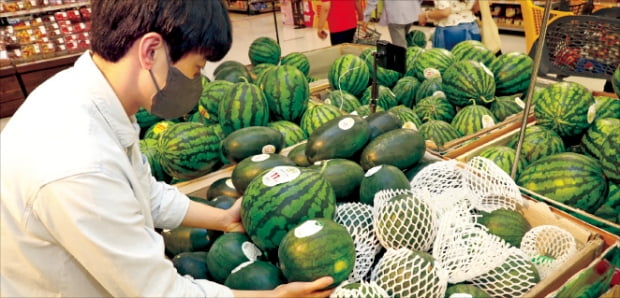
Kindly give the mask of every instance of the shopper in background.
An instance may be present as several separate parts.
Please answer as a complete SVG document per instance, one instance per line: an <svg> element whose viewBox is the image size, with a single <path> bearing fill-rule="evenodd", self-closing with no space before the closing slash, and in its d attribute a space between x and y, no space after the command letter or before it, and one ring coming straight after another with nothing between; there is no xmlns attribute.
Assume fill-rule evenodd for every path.
<svg viewBox="0 0 620 298"><path fill-rule="evenodd" d="M317 34L320 39L326 39L328 34L325 31L325 23L327 20L330 40L332 46L343 43L352 43L354 40L358 21L363 21L362 0L322 0L317 27Z"/></svg>
<svg viewBox="0 0 620 298"><path fill-rule="evenodd" d="M418 16L421 10L421 2L418 0L409 0L405 1L399 0L384 0L384 6L380 20L380 24L387 24L392 44L407 48L406 36L414 22L418 21ZM367 0L366 7L364 11L364 29L365 29L372 13L376 8L379 0Z"/></svg>
<svg viewBox="0 0 620 298"><path fill-rule="evenodd" d="M0 263L1 297L208 297L224 296L275 297L326 296L331 292L322 290L334 281L330 276L311 282L285 284L272 291L232 291L223 285L179 275L171 262L164 257L164 241L154 228L173 228L183 225L226 231L244 231L239 217L240 201L226 211L191 201L174 187L154 180L139 147L139 131L134 114L142 107L161 117L172 118L183 115L196 105L201 89L200 71L207 61L219 61L229 50L232 42L231 25L225 6L221 1L119 0L92 0L92 49L79 57L74 66L57 74L34 90L1 133L0 164L1 259Z"/></svg>
<svg viewBox="0 0 620 298"><path fill-rule="evenodd" d="M434 9L428 10L420 14L418 18L420 26L424 26L428 21L433 21L436 26L432 41L434 48L443 48L450 50L458 43L465 40L476 40L481 41L480 29L476 21L477 17L473 14L478 10L478 5L477 0L434 0Z"/></svg>

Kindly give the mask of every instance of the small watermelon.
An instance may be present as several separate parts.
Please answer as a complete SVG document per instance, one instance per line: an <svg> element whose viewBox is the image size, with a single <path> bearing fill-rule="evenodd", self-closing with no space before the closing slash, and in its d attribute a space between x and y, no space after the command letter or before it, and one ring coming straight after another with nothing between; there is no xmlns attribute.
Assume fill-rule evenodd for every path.
<svg viewBox="0 0 620 298"><path fill-rule="evenodd" d="M285 120L298 122L301 117L306 110L309 99L309 85L303 73L293 66L287 65L282 65L273 68L262 76L259 85L263 91L273 120Z"/></svg>
<svg viewBox="0 0 620 298"><path fill-rule="evenodd" d="M281 65L290 65L295 67L301 71L305 76L308 76L310 69L310 65L308 57L304 54L300 52L292 52L282 57L281 61L280 62Z"/></svg>
<svg viewBox="0 0 620 298"><path fill-rule="evenodd" d="M417 58L414 66L415 70L415 77L419 80L424 80L425 78L424 72L428 68L436 69L439 73L443 74L443 73L449 66L453 64L455 60L453 54L449 51L445 49L439 48L434 48L423 51Z"/></svg>
<svg viewBox="0 0 620 298"><path fill-rule="evenodd" d="M545 87L537 99L534 109L534 114L537 124L554 130L562 137L570 137L579 135L589 127L595 116L593 107L595 103L591 91L581 84L573 82L559 82Z"/></svg>
<svg viewBox="0 0 620 298"><path fill-rule="evenodd" d="M525 157L528 162L531 163L543 157L559 153L565 152L566 150L564 142L560 136L553 130L536 125L526 127L522 143L521 155ZM519 137L519 135L514 135L506 145L512 148L516 148Z"/></svg>
<svg viewBox="0 0 620 298"><path fill-rule="evenodd" d="M270 116L268 103L262 90L257 86L251 83L236 83L229 91L219 104L218 109L218 119L224 134L227 135L238 129L251 126L265 126L269 121Z"/></svg>
<svg viewBox="0 0 620 298"><path fill-rule="evenodd" d="M342 90L332 90L327 96L324 101L325 104L329 104L333 105L337 107L342 111L349 113L353 112L357 108L361 105L357 97L346 91Z"/></svg>
<svg viewBox="0 0 620 298"><path fill-rule="evenodd" d="M469 105L459 110L452 120L451 125L455 127L461 134L465 135L469 135L474 133L485 128L493 126L498 121L488 108L481 105L473 104L474 105Z"/></svg>
<svg viewBox="0 0 620 298"><path fill-rule="evenodd" d="M493 73L483 64L479 62L471 60L463 60L453 64L445 70L442 76L442 89L450 102L457 106L464 106L469 104L472 98L477 104L481 105L491 103L494 99L496 86Z"/></svg>
<svg viewBox="0 0 620 298"><path fill-rule="evenodd" d="M521 52L509 52L501 55L490 64L489 67L494 75L497 95L509 95L519 93L525 93L528 89L530 84L533 67L533 59L526 54Z"/></svg>
<svg viewBox="0 0 620 298"><path fill-rule="evenodd" d="M430 140L434 145L435 149L441 148L448 142L455 139L459 138L463 136L458 130L448 123L444 121L440 120L433 120L429 120L419 127L419 130L425 140Z"/></svg>
<svg viewBox="0 0 620 298"><path fill-rule="evenodd" d="M251 64L255 66L262 63L268 63L276 65L280 62L281 50L280 46L277 41L272 38L268 37L259 37L254 40L251 44L249 48L248 54Z"/></svg>
<svg viewBox="0 0 620 298"><path fill-rule="evenodd" d="M339 117L344 114L335 106L327 104L319 103L310 103L301 118L300 125L301 129L308 135L310 135L318 128L325 123L332 119Z"/></svg>
<svg viewBox="0 0 620 298"><path fill-rule="evenodd" d="M328 80L332 90L344 90L356 96L361 95L367 87L370 77L370 73L366 63L363 59L352 54L346 54L337 58L330 66L328 73Z"/></svg>
<svg viewBox="0 0 620 298"><path fill-rule="evenodd" d="M415 105L413 109L416 114L420 117L423 122L426 122L430 120L439 120L449 122L451 122L456 114L456 107L446 99L443 93L439 93L436 95L432 95L422 99Z"/></svg>
<svg viewBox="0 0 620 298"><path fill-rule="evenodd" d="M421 48L425 48L427 43L427 38L425 33L419 30L410 30L406 35L407 47L409 47L416 46Z"/></svg>

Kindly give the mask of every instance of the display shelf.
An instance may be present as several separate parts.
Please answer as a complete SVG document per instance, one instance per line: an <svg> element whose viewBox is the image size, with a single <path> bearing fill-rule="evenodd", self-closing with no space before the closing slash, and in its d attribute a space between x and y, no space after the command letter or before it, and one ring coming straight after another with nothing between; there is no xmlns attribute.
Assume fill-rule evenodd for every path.
<svg viewBox="0 0 620 298"><path fill-rule="evenodd" d="M279 10L280 6L279 1L261 0L227 0L227 7L229 11L236 12L241 12L246 13L250 15L262 13L271 12Z"/></svg>
<svg viewBox="0 0 620 298"><path fill-rule="evenodd" d="M20 10L12 12L4 12L0 13L0 18L7 18L24 16L36 14L39 14L67 9L74 8L78 8L82 6L86 6L89 5L89 2L75 2L77 3L72 3L57 5L50 6L36 7L25 10Z"/></svg>

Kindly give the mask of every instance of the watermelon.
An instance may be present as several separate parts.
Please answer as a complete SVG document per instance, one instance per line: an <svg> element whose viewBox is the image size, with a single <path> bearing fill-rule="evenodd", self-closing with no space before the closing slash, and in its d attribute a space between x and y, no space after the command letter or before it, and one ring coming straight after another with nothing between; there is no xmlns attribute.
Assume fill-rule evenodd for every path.
<svg viewBox="0 0 620 298"><path fill-rule="evenodd" d="M490 103L494 100L495 90L494 74L482 63L470 60L463 60L453 64L444 71L442 78L442 89L450 102L457 106L464 106L470 103L473 98L477 104L481 105Z"/></svg>
<svg viewBox="0 0 620 298"><path fill-rule="evenodd" d="M376 74L377 84L390 88L394 86L401 76L399 72L382 67L377 65L377 70ZM374 61L374 55L372 54L376 52L376 47L370 47L361 52L360 56L366 63L368 67L369 72L372 78L373 69Z"/></svg>
<svg viewBox="0 0 620 298"><path fill-rule="evenodd" d="M495 59L495 54L483 45L471 45L473 46L459 48L459 50L457 51L452 50L453 56L454 54L455 61L467 60L471 60L476 61L482 63L488 67Z"/></svg>
<svg viewBox="0 0 620 298"><path fill-rule="evenodd" d="M620 127L620 119L608 118L597 118L592 124L583 135L581 139L581 143L585 149L588 154L600 160L602 156L603 145L613 130L618 130Z"/></svg>
<svg viewBox="0 0 620 298"><path fill-rule="evenodd" d="M164 169L162 168L159 153L157 149L158 144L157 140L147 138L139 141L140 145L140 150L147 160L149 164L151 171L152 176L158 181L163 181L167 183L171 183L172 177L166 173Z"/></svg>
<svg viewBox="0 0 620 298"><path fill-rule="evenodd" d="M550 129L540 126L535 125L533 126L528 126L525 130L525 135L522 142L521 155L524 156L527 162L531 163L543 157L566 151L564 143L561 137L557 133ZM512 148L516 148L519 136L517 133L509 141L506 145Z"/></svg>
<svg viewBox="0 0 620 298"><path fill-rule="evenodd" d="M415 130L404 128L394 129L380 135L374 139L366 146L362 152L360 160L360 165L366 170L378 165L392 165L402 170L411 167L421 159L425 152L426 148L423 136Z"/></svg>
<svg viewBox="0 0 620 298"><path fill-rule="evenodd" d="M465 135L469 135L474 133L485 128L493 126L498 121L488 108L481 105L474 104L465 107L459 110L452 120L451 125L455 127L461 134Z"/></svg>
<svg viewBox="0 0 620 298"><path fill-rule="evenodd" d="M247 82L252 82L253 80L250 72L245 65L237 61L232 60L224 62L217 67L214 71L214 81L228 81L232 83Z"/></svg>
<svg viewBox="0 0 620 298"><path fill-rule="evenodd" d="M144 134L148 128L149 128L158 122L162 121L164 119L154 115L142 107L141 106L137 112L136 112L135 116L138 124L141 130L140 136L143 137Z"/></svg>
<svg viewBox="0 0 620 298"><path fill-rule="evenodd" d="M403 125L403 123L397 115L391 112L387 111L381 111L371 114L364 119L368 122L370 129L370 137L369 141L371 141L380 135L392 130L401 128Z"/></svg>
<svg viewBox="0 0 620 298"><path fill-rule="evenodd" d="M620 100L611 97L605 96L594 96L595 101L596 113L596 118L613 118L620 119Z"/></svg>
<svg viewBox="0 0 620 298"><path fill-rule="evenodd" d="M419 131L425 140L429 140L433 142L436 148L442 148L444 144L452 140L459 138L463 136L458 130L448 123L444 121L440 120L429 120L419 127Z"/></svg>
<svg viewBox="0 0 620 298"><path fill-rule="evenodd" d="M562 137L570 137L579 135L587 129L594 118L593 110L594 100L591 92L584 86L580 84L572 82L559 82L545 87L537 99L534 109L534 114L537 124L554 130Z"/></svg>
<svg viewBox="0 0 620 298"><path fill-rule="evenodd" d="M359 199L361 203L367 204L373 206L374 204L374 198L376 193L382 190L391 189L395 190L398 189L410 189L411 187L407 178L403 172L397 167L390 165L378 165L366 171L366 172L360 183L360 195Z"/></svg>
<svg viewBox="0 0 620 298"><path fill-rule="evenodd" d="M361 105L357 97L346 91L342 90L332 90L327 96L324 101L325 104L329 104L333 105L337 107L342 111L349 113L353 112L355 109Z"/></svg>
<svg viewBox="0 0 620 298"><path fill-rule="evenodd" d="M620 65L618 65L612 76L611 83L612 81L612 86L617 96L620 98Z"/></svg>
<svg viewBox="0 0 620 298"><path fill-rule="evenodd" d="M399 104L395 95L392 90L385 86L377 85L378 97L376 101L376 106L380 107L384 110L387 110ZM371 101L372 91L372 85L366 88L363 94L360 98L360 103L363 105L369 105Z"/></svg>
<svg viewBox="0 0 620 298"><path fill-rule="evenodd" d="M263 254L250 240L246 234L238 232L232 232L226 233L216 239L208 252L206 261L212 277L215 282L223 283L230 274L232 270L244 262L257 260L256 259Z"/></svg>
<svg viewBox="0 0 620 298"><path fill-rule="evenodd" d="M529 87L533 68L533 61L531 57L524 53L520 52L511 52L502 54L493 61L489 66L494 75L497 95L509 95L519 93L525 94Z"/></svg>
<svg viewBox="0 0 620 298"><path fill-rule="evenodd" d="M195 228L183 226L178 227L170 230L163 230L161 234L165 245L165 252L167 256L172 257L184 252L202 251L206 251L210 249L216 239L217 239L221 236L221 232L199 228Z"/></svg>
<svg viewBox="0 0 620 298"><path fill-rule="evenodd" d="M448 101L442 93L435 95L429 96L418 101L418 103L414 106L413 111L419 116L424 123L430 120L439 120L449 122L450 123L456 114L456 107Z"/></svg>
<svg viewBox="0 0 620 298"><path fill-rule="evenodd" d="M620 185L617 184L609 180L608 187L608 194L604 204L596 210L593 214L597 216L615 223L620 224L618 215L620 214Z"/></svg>
<svg viewBox="0 0 620 298"><path fill-rule="evenodd" d="M579 154L570 152L565 152L544 157L535 161L526 167L522 172L517 181L518 185L566 205L581 209L589 213L593 213L604 203L607 192L607 182L600 162L594 158Z"/></svg>
<svg viewBox="0 0 620 298"><path fill-rule="evenodd" d="M319 161L314 164L310 168L318 170L330 184L334 190L337 202L344 202L356 200L358 199L359 191L359 186L363 177L365 172L358 163L345 159L331 159L329 160Z"/></svg>
<svg viewBox="0 0 620 298"><path fill-rule="evenodd" d="M420 83L416 78L408 76L400 78L392 88L394 94L399 105L403 105L410 108L414 106L415 103L416 93Z"/></svg>
<svg viewBox="0 0 620 298"><path fill-rule="evenodd" d="M163 132L169 128L169 127L174 124L178 122L176 121L167 120L163 120L156 123L146 130L145 135L144 133L143 139L147 139L158 140Z"/></svg>
<svg viewBox="0 0 620 298"><path fill-rule="evenodd" d="M414 124L416 128L416 129L420 127L421 126L423 122L413 110L403 105L399 105L389 109L388 112L394 113L403 123L403 124L409 122Z"/></svg>
<svg viewBox="0 0 620 298"><path fill-rule="evenodd" d="M415 46L409 46L406 51L406 71L405 76L415 77L415 62L420 54L425 51L424 48L419 47Z"/></svg>
<svg viewBox="0 0 620 298"><path fill-rule="evenodd" d="M294 145L302 141L307 139L308 135L299 125L293 122L285 120L280 120L276 121L270 122L266 126L279 131L283 135L284 139L284 147L289 147Z"/></svg>
<svg viewBox="0 0 620 298"><path fill-rule="evenodd" d="M462 55L460 54L461 50L466 52L469 48L477 46L483 46L484 48L484 44L482 42L475 40L465 40L456 44L451 50L452 54L455 55Z"/></svg>
<svg viewBox="0 0 620 298"><path fill-rule="evenodd" d="M204 86L202 92L201 96L199 100L199 104L198 111L204 118L216 123L219 123L218 116L218 109L221 99L225 97L226 95L234 85L231 81L216 80Z"/></svg>
<svg viewBox="0 0 620 298"><path fill-rule="evenodd" d="M175 178L188 179L196 178L204 175L212 171L214 167L219 161L220 155L220 151L219 147L221 139L214 130L214 126L205 126L204 124L192 122L181 122L171 126L161 134L158 144L158 148L161 165L168 174Z"/></svg>
<svg viewBox="0 0 620 298"><path fill-rule="evenodd" d="M521 245L521 241L523 237L532 227L522 214L515 210L500 208L489 213L485 212L482 212L482 216L478 218L478 222L486 227L489 233L496 235L518 249Z"/></svg>
<svg viewBox="0 0 620 298"><path fill-rule="evenodd" d="M490 109L493 114L499 121L503 121L509 116L522 112L524 108L524 102L517 96L512 95L508 96L497 96L490 106Z"/></svg>
<svg viewBox="0 0 620 298"><path fill-rule="evenodd" d="M604 173L610 180L620 184L620 129L617 128L614 130L607 136L606 141L603 142L601 148L602 148L600 160L603 168Z"/></svg>
<svg viewBox="0 0 620 298"><path fill-rule="evenodd" d="M328 104L316 103L310 103L307 109L301 118L300 126L303 131L308 135L310 135L319 127L330 120L342 115L343 114L336 106Z"/></svg>
<svg viewBox="0 0 620 298"><path fill-rule="evenodd" d="M177 271L181 275L188 275L196 279L206 279L210 278L208 267L206 260L207 252L203 251L196 251L194 252L183 252L176 255L171 259L173 265Z"/></svg>
<svg viewBox="0 0 620 298"><path fill-rule="evenodd" d="M415 30L410 30L406 35L407 47L409 47L416 46L424 49L427 43L427 38L425 33L419 30L413 29Z"/></svg>
<svg viewBox="0 0 620 298"><path fill-rule="evenodd" d="M337 58L330 66L328 73L328 80L332 90L344 90L356 96L358 96L362 94L368 85L370 77L370 73L365 61L361 58L352 54L346 54Z"/></svg>
<svg viewBox="0 0 620 298"><path fill-rule="evenodd" d="M330 219L326 218L317 218L305 221L287 233L282 240L278 250L278 258L282 272L289 282L300 281L310 282L324 276L331 276L334 280L330 288L336 286L348 278L353 271L356 253L353 240L346 228Z"/></svg>
<svg viewBox="0 0 620 298"><path fill-rule="evenodd" d="M250 156L263 153L279 153L284 146L284 136L277 130L269 127L261 126L249 126L234 131L225 137L221 143L221 150L226 159L233 163L236 163Z"/></svg>
<svg viewBox="0 0 620 298"><path fill-rule="evenodd" d="M260 174L250 182L244 194L244 198L241 205L241 217L243 225L254 243L269 253L277 249L287 232L308 219L321 218L333 219L335 212L335 193L328 181L319 173L314 170L289 166L278 166Z"/></svg>
<svg viewBox="0 0 620 298"><path fill-rule="evenodd" d="M206 195L207 201L223 195L235 198L238 198L242 195L235 188L233 183L231 177L223 177L218 179L211 184L207 190Z"/></svg>
<svg viewBox="0 0 620 298"><path fill-rule="evenodd" d="M350 113L353 115L357 115L363 117L367 116L371 114L370 106L367 104L357 107L353 112ZM375 105L375 112L384 111L386 110L381 107L382 106L377 105L376 107Z"/></svg>
<svg viewBox="0 0 620 298"><path fill-rule="evenodd" d="M303 167L310 166L311 164L306 155L306 148L307 142L303 142L297 145L296 145L288 152L287 157L291 160L298 166Z"/></svg>
<svg viewBox="0 0 620 298"><path fill-rule="evenodd" d="M488 293L493 297L524 297L528 290L540 282L541 278L536 267L524 253L514 248L514 252L499 266L473 280L473 284Z"/></svg>
<svg viewBox="0 0 620 298"><path fill-rule="evenodd" d="M255 83L257 83L258 77L262 76L262 74L271 69L275 67L276 65L269 63L262 63L253 67L251 70L254 76Z"/></svg>
<svg viewBox="0 0 620 298"><path fill-rule="evenodd" d="M455 62L453 54L449 51L445 49L439 48L433 48L424 51L417 57L416 62L414 66L415 77L421 81L425 79L424 73L425 69L430 68L436 69L439 73L443 74L446 69Z"/></svg>
<svg viewBox="0 0 620 298"><path fill-rule="evenodd" d="M248 54L251 64L255 66L262 63L268 63L276 65L280 62L281 50L280 46L277 41L269 37L259 37L254 40L251 44L249 48Z"/></svg>
<svg viewBox="0 0 620 298"><path fill-rule="evenodd" d="M491 146L484 149L478 153L478 156L486 158L492 161L505 172L510 176L516 154L516 150L510 147L506 146L501 146L497 145L495 146ZM518 177L521 171L527 166L527 160L522 156L518 160L516 175L515 177Z"/></svg>
<svg viewBox="0 0 620 298"><path fill-rule="evenodd" d="M389 296L395 298L420 297L441 297L445 291L447 285L446 278L444 273L440 273L442 269L436 263L435 258L430 254L426 252L402 248L398 250L388 250L378 264L372 276L372 280L376 282L378 286L386 290ZM422 293L426 295L419 295Z"/></svg>
<svg viewBox="0 0 620 298"><path fill-rule="evenodd" d="M223 131L224 135L228 135L234 131L244 127L255 126L265 126L269 121L269 109L267 101L263 92L258 86L250 83L236 83L221 101L218 107L218 114L219 122Z"/></svg>
<svg viewBox="0 0 620 298"><path fill-rule="evenodd" d="M257 154L241 160L233 170L231 176L231 180L233 185L238 192L242 194L246 191L246 189L252 180L263 172L276 166L280 166L287 165L291 166L295 165L294 162L287 157L279 154Z"/></svg>
<svg viewBox="0 0 620 298"><path fill-rule="evenodd" d="M255 261L249 261L241 264L231 271L231 273L225 280L224 285L232 289L239 290L273 290L278 286L285 283L285 281L280 269L271 263L264 261L257 260Z"/></svg>
<svg viewBox="0 0 620 298"><path fill-rule="evenodd" d="M274 120L286 120L296 122L300 119L307 107L309 96L309 85L303 73L293 66L287 65L284 65L275 67L264 74L264 78L260 81L259 86L263 91L267 100L270 111Z"/></svg>
<svg viewBox="0 0 620 298"><path fill-rule="evenodd" d="M442 79L441 77L432 77L426 79L422 81L416 93L416 103L417 103L424 98L435 95L440 96L446 97L442 90L443 86ZM441 91L441 93L437 93L437 91Z"/></svg>
<svg viewBox="0 0 620 298"><path fill-rule="evenodd" d="M336 158L350 158L360 151L366 144L370 137L370 128L367 121L360 117L355 115L344 115L331 120L327 122L313 132L309 137L305 150L308 160L312 163L321 160Z"/></svg>
<svg viewBox="0 0 620 298"><path fill-rule="evenodd" d="M304 75L304 76L308 76L310 68L310 64L308 58L305 54L298 52L291 52L281 58L280 65L290 65L295 67L301 71Z"/></svg>

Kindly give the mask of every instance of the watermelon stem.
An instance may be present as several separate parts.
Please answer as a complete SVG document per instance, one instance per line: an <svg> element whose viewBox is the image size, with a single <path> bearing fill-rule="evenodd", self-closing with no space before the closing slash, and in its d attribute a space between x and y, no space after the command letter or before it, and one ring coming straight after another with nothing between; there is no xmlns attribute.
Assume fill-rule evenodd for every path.
<svg viewBox="0 0 620 298"><path fill-rule="evenodd" d="M489 100L487 100L484 96L480 96L480 100L483 102L488 104L489 103L493 102L495 99L493 98Z"/></svg>

